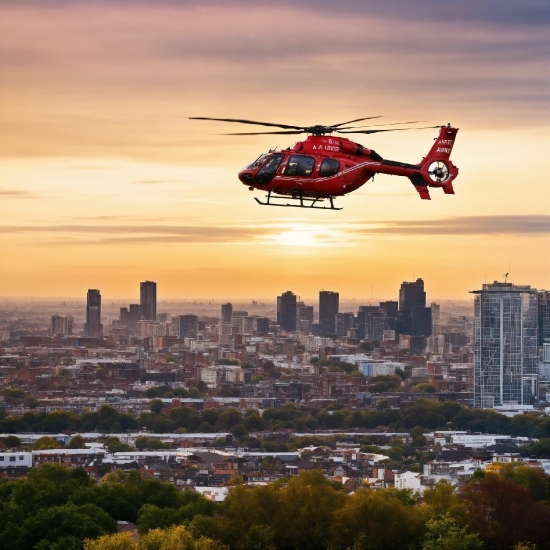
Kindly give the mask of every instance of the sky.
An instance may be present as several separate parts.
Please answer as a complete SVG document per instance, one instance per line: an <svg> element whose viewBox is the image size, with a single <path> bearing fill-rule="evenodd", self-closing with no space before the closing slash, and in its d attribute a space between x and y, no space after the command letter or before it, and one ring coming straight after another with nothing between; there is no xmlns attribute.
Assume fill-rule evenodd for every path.
<svg viewBox="0 0 550 550"><path fill-rule="evenodd" d="M99 288L105 298L136 298L141 280L157 280L159 299L198 298L272 299L287 289L312 300L321 289L339 291L342 298L396 299L401 282L423 277L429 299L469 299L469 292L510 272L509 281L550 290L550 6L546 0L434 0L248 1L199 2L168 0L0 0L0 297L84 297L88 288ZM357 191L336 201L341 211L262 208L236 176L239 170L269 148L293 146L295 136L222 136L224 132L244 131L242 125L188 120L193 116L252 119L293 125L332 124L360 117L381 116L386 123L423 119L431 125L451 123L460 128L451 159L460 171L453 196L432 189L432 201L421 201L408 179L380 175ZM349 136L388 159L417 163L429 149L438 130L428 130Z"/></svg>

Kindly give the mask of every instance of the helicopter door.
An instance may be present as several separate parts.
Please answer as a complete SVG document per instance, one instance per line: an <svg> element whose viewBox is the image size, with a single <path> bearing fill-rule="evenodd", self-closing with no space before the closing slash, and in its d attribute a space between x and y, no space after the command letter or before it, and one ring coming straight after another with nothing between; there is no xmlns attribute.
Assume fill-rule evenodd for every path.
<svg viewBox="0 0 550 550"><path fill-rule="evenodd" d="M258 185L266 185L271 182L277 171L285 155L280 153L277 153L270 156L261 169L259 170L254 179Z"/></svg>

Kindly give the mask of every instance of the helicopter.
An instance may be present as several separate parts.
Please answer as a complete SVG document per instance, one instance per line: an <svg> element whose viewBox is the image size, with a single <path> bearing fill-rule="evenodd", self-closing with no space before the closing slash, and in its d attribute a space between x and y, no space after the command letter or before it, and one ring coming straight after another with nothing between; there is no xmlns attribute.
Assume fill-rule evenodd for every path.
<svg viewBox="0 0 550 550"><path fill-rule="evenodd" d="M253 162L240 171L238 179L252 191L256 189L267 192L265 202L255 197L259 205L339 210L334 203L334 198L346 195L358 189L377 174L404 176L410 180L422 200L431 200L429 188L441 188L445 194L454 194L453 181L458 176L458 168L449 160L458 130L450 124L417 128L381 128L370 126L348 126L352 124L379 118L381 116L372 116L331 125L298 126L241 119L198 117L188 117L192 120L217 121L280 128L274 131L229 133L221 135L262 135L269 134L288 135L309 134L305 140L283 150L273 150L261 155ZM409 130L439 127L439 133L426 156L417 165L385 159L375 151L345 137L335 136L331 134L372 134L381 132ZM402 123L380 124L374 126L389 126L415 124L423 121L411 121Z"/></svg>

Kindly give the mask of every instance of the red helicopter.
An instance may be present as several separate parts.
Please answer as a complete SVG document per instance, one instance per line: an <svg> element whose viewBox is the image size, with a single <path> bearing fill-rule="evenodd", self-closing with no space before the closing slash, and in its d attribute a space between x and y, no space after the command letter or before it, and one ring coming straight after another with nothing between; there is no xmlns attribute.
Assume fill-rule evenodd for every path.
<svg viewBox="0 0 550 550"><path fill-rule="evenodd" d="M257 125L280 128L278 131L234 133L222 135L309 134L305 141L299 141L293 147L282 150L271 150L240 171L238 177L251 190L257 189L267 191L266 202L254 198L261 205L342 210L334 206L334 198L355 191L378 173L408 177L422 199L430 200L429 187L442 188L445 194L454 194L452 183L458 174L458 168L449 160L458 129L450 125L419 128L361 129L366 126L355 127L350 124L381 117L376 116L357 119L329 126L318 125L305 127L248 120L199 117L189 117L194 120L207 120ZM380 132L397 131L440 127L439 134L427 155L417 165L384 159L378 153L344 137L332 137L332 133L344 134L351 133L372 134ZM377 126L416 124L421 120L401 123L383 124ZM329 206L320 205L324 200L328 200ZM288 200L293 200L296 204L289 204Z"/></svg>

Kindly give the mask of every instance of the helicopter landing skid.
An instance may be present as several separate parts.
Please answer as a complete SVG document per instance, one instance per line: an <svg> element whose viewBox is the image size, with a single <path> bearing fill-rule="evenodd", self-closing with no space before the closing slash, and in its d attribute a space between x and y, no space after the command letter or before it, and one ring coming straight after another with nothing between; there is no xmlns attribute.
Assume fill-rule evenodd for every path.
<svg viewBox="0 0 550 550"><path fill-rule="evenodd" d="M334 206L333 197L332 195L307 196L302 193L297 193L293 195L276 195L269 191L268 190L267 199L264 203L256 197L254 197L257 203L261 205L277 206L282 207L291 207L313 209L319 209L342 210L342 208L338 208ZM293 204L272 202L272 199L290 200L299 201L299 204ZM322 202L326 199L329 199L330 206L318 206L317 204Z"/></svg>

